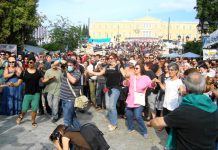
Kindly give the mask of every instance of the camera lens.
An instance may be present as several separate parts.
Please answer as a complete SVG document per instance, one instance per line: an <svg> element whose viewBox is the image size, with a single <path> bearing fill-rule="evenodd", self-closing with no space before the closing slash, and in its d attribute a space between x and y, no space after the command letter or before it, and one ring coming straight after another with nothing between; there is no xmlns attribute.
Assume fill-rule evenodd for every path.
<svg viewBox="0 0 218 150"><path fill-rule="evenodd" d="M61 64L61 68L64 69L66 68L66 64Z"/></svg>

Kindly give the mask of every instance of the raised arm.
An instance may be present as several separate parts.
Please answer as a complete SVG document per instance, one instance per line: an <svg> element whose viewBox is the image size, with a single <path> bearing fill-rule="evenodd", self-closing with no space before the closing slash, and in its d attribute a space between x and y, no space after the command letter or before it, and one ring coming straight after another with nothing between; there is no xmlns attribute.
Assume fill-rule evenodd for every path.
<svg viewBox="0 0 218 150"><path fill-rule="evenodd" d="M165 90L166 85L162 83L161 82L160 80L155 78L155 80L154 81L159 84L160 88L163 90Z"/></svg>
<svg viewBox="0 0 218 150"><path fill-rule="evenodd" d="M94 75L95 76L100 76L105 74L106 69L104 67L100 72L96 72L89 70L87 70L90 76Z"/></svg>
<svg viewBox="0 0 218 150"><path fill-rule="evenodd" d="M120 71L123 77L126 77L126 73L124 69L123 68L122 66L120 69Z"/></svg>

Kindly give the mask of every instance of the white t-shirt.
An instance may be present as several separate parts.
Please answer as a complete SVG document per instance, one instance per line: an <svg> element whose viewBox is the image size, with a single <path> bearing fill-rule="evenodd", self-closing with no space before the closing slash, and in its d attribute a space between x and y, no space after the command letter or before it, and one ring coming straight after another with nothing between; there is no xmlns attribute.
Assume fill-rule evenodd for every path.
<svg viewBox="0 0 218 150"><path fill-rule="evenodd" d="M89 66L87 68L88 71L93 71L94 70L94 66L91 64L89 64ZM93 80L97 80L97 76L91 76L90 79Z"/></svg>
<svg viewBox="0 0 218 150"><path fill-rule="evenodd" d="M172 111L177 108L180 104L181 100L181 96L179 94L179 87L183 85L182 81L180 80L182 79L172 80L170 78L165 81L166 88L165 86L165 95L164 100L163 107L171 111Z"/></svg>

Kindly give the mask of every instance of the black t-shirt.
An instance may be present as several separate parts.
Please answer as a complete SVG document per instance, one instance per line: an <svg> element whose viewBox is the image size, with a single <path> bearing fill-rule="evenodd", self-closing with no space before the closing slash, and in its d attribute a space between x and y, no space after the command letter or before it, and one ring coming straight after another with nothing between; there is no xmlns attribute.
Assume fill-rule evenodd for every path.
<svg viewBox="0 0 218 150"><path fill-rule="evenodd" d="M30 73L26 70L22 72L20 77L19 78L23 80L24 83L25 81L25 94L33 94L38 93L40 92L39 83L40 78L44 77L43 76L37 69L36 72L32 74Z"/></svg>
<svg viewBox="0 0 218 150"><path fill-rule="evenodd" d="M176 109L172 112L165 116L164 119L168 127L174 128L176 134L177 150L215 150L215 147L216 139L218 136L218 110L213 113L209 113L198 108L191 106L186 105L182 105Z"/></svg>
<svg viewBox="0 0 218 150"><path fill-rule="evenodd" d="M147 71L145 71L145 75L147 75L152 81L155 77L156 79L156 77L155 73L151 70ZM151 92L155 91L153 89L149 88L146 90L146 96L150 95L151 93Z"/></svg>
<svg viewBox="0 0 218 150"><path fill-rule="evenodd" d="M121 86L122 76L121 72L120 71L121 66L120 65L116 65L114 68L106 67L105 78L106 76L106 85L108 88L112 88Z"/></svg>

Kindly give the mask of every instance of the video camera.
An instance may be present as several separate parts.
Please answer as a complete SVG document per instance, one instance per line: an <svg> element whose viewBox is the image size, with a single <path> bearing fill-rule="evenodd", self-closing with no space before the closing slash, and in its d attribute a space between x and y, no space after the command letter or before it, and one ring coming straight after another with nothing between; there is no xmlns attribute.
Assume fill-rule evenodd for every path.
<svg viewBox="0 0 218 150"><path fill-rule="evenodd" d="M61 139L61 135L57 128L56 128L49 137L49 139L53 142L55 140Z"/></svg>

